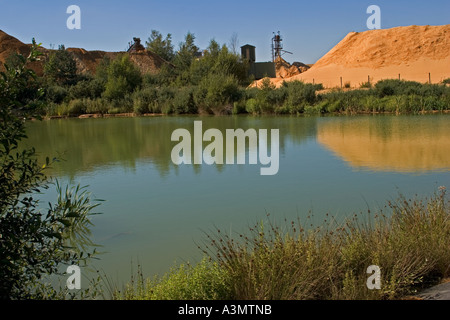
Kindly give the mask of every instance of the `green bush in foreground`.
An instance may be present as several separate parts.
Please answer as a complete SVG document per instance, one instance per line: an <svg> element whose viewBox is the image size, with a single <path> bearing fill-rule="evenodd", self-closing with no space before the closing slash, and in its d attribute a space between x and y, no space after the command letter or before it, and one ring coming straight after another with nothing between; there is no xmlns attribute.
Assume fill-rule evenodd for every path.
<svg viewBox="0 0 450 320"><path fill-rule="evenodd" d="M398 299L439 282L442 278L450 276L450 212L446 204L445 189L441 188L441 193L424 200L416 199L408 200L403 197L386 205L390 212L368 213L368 216L356 215L341 224L329 217L322 226L313 229L307 220L289 223L281 227L271 223L254 226L247 235L242 234L233 239L218 230L216 235L207 235L207 243L203 251L215 261L204 260L196 266L181 266L160 278L145 280L142 274L121 292L115 291L115 299L199 299L275 300L390 299ZM381 268L381 290L369 290L366 285L368 277L367 268L374 264Z"/></svg>
<svg viewBox="0 0 450 320"><path fill-rule="evenodd" d="M26 138L25 118L38 117L43 103L44 91L37 85L35 72L26 68L26 63L36 61L39 56L34 38L29 58L19 57L20 62L13 67L5 66L5 72L0 72L0 186L0 300L9 299L35 299L66 298L56 292L51 283L44 279L58 274L69 265L85 263L96 251L90 252L93 244L90 239L90 231L92 210L99 204L91 204L90 193L79 188L63 190L57 186L59 192L57 203L50 204L46 211L39 210L40 202L34 197L42 190L47 189L51 181L45 175L45 169L52 163L48 157L43 165L38 163L37 154L34 148L24 148L22 143Z"/></svg>
<svg viewBox="0 0 450 320"><path fill-rule="evenodd" d="M215 263L205 258L197 266L184 265L174 268L168 273L162 277L155 277L152 279L144 279L141 272L121 291L115 289L113 293L113 298L123 300L211 300L226 299L231 297L231 292L228 285L226 272Z"/></svg>

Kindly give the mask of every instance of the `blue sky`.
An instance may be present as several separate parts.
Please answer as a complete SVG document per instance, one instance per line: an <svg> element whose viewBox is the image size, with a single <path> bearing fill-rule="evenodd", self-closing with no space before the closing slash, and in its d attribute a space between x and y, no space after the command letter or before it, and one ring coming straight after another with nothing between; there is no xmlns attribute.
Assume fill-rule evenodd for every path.
<svg viewBox="0 0 450 320"><path fill-rule="evenodd" d="M382 15L382 28L411 25L437 25L450 24L450 1L446 0L374 0L370 1L362 0L281 1L251 0L244 1L186 0L147 1L141 0L116 1L94 0L20 0L10 1L0 0L0 29L27 43L34 37L47 48L63 44L67 47L80 47L91 50L121 51L126 49L128 43L134 37L140 37L144 43L153 28L165 34L172 33L175 46L182 40L187 31L194 33L197 39L197 45L202 49L206 48L210 39L214 38L220 43L228 43L233 33L237 33L240 46L248 43L257 46L257 61L268 61L271 57L270 45L273 32L280 31L284 38L285 49L295 54L284 56L289 62L298 61L312 64L327 52L350 31L367 31L366 21L369 16L366 12L368 6L373 4L380 6ZM81 9L81 30L68 30L65 22L69 16L66 12L68 5L78 5Z"/></svg>

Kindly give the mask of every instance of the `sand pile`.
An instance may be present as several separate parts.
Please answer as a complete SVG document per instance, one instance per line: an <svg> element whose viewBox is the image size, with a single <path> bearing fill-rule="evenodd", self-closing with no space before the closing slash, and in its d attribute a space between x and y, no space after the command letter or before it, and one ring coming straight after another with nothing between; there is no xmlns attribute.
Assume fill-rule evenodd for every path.
<svg viewBox="0 0 450 320"><path fill-rule="evenodd" d="M67 51L71 52L77 64L78 73L88 73L95 74L97 67L104 57L114 59L119 55L125 52L86 51L88 50L77 48L68 48ZM6 59L14 53L18 53L26 56L29 54L31 45L22 43L22 42L0 30L0 64L0 71ZM152 52L146 51L140 52L130 53L130 58L140 69L144 73L158 73L163 64L169 63L160 57ZM39 50L45 54L41 57L41 61L30 64L29 67L35 71L40 76L42 76L44 64L48 56L53 50L42 48Z"/></svg>
<svg viewBox="0 0 450 320"><path fill-rule="evenodd" d="M3 64L11 55L16 54L20 54L26 57L29 55L31 46L30 44L25 44L15 38L0 30L0 70L3 71L4 69ZM40 77L43 73L43 60L44 62L46 57L42 57L42 61L33 62L29 64L28 67L35 71ZM49 50L42 48L39 50L45 54L48 54Z"/></svg>
<svg viewBox="0 0 450 320"><path fill-rule="evenodd" d="M359 87L361 83L367 82L369 78L373 82L388 78L398 79L400 74L400 79L424 82L428 82L430 73L432 83L438 83L445 79L450 77L450 25L442 26L416 26L400 27L382 30L373 30L360 33L351 32L338 44L307 71L301 74L293 76L288 80L301 80L307 82L323 83L325 87L338 87L342 84L350 83L351 87ZM272 81L279 85L283 80L279 78Z"/></svg>
<svg viewBox="0 0 450 320"><path fill-rule="evenodd" d="M291 65L286 61L282 58L280 57L275 60L276 70L276 74L277 78L286 79L302 73L310 69L310 67L300 62L295 62Z"/></svg>
<svg viewBox="0 0 450 320"><path fill-rule="evenodd" d="M122 52L89 51L83 49L75 48L68 48L67 51L71 52L77 64L78 72L95 74L97 67L104 57L106 57L112 60L116 58L119 55L124 53ZM154 74L158 73L163 64L168 63L157 55L149 51L143 51L141 52L137 52L129 53L130 59L138 66L142 73L149 73Z"/></svg>

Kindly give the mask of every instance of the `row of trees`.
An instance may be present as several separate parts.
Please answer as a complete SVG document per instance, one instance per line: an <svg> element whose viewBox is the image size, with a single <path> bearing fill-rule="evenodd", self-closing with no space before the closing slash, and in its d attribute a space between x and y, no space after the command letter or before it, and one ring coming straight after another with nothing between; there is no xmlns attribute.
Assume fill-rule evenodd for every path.
<svg viewBox="0 0 450 320"><path fill-rule="evenodd" d="M69 52L62 46L50 55L45 65L43 83L48 88L46 97L48 102L47 115L76 115L82 113L112 113L125 112L146 113L150 112L165 113L195 113L199 112L216 113L230 113L245 87L250 83L248 76L248 67L239 55L229 49L227 45L221 45L213 39L199 59L198 54L199 49L195 43L195 36L189 32L175 53L170 33L165 38L157 31L153 30L146 44L148 49L158 54L167 61L158 74L142 74L138 68L131 60L128 54L124 54L113 60L104 59L97 68L96 75L77 75L75 61Z"/></svg>

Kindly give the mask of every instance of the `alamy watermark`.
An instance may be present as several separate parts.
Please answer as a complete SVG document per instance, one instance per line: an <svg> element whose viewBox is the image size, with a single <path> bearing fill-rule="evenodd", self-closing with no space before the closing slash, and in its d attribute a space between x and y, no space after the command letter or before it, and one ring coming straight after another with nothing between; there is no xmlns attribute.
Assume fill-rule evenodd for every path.
<svg viewBox="0 0 450 320"><path fill-rule="evenodd" d="M381 271L380 267L375 265L372 265L367 268L367 274L371 274L367 280L366 284L368 289L371 290L380 290L381 288Z"/></svg>
<svg viewBox="0 0 450 320"><path fill-rule="evenodd" d="M372 5L367 8L367 14L371 14L371 15L367 20L367 27L369 30L380 29L381 29L381 8L376 5Z"/></svg>
<svg viewBox="0 0 450 320"><path fill-rule="evenodd" d="M79 266L74 265L70 266L66 269L67 274L71 274L68 278L66 282L66 285L69 290L80 290L81 288L81 270Z"/></svg>
<svg viewBox="0 0 450 320"><path fill-rule="evenodd" d="M75 5L71 5L67 8L66 12L67 14L71 14L68 18L66 22L66 25L69 30L72 30L77 29L77 30L81 29L81 10L79 6Z"/></svg>
<svg viewBox="0 0 450 320"><path fill-rule="evenodd" d="M264 176L277 174L279 170L279 129L271 129L270 134L270 156L268 152L268 129L249 129L245 131L242 129L226 129L225 140L221 131L217 129L208 129L203 133L202 121L194 121L194 137L192 138L190 132L186 129L176 129L172 134L171 141L175 142L179 142L172 150L171 156L172 162L176 165L190 165L194 164L199 165L203 164L211 165L215 164L220 165L225 164L229 165L240 164L246 164L246 153L247 155L246 141L248 141L248 156L250 165L257 165L259 159L259 164L263 166L260 170L260 174ZM206 146L203 150L203 142L211 142ZM235 152L237 160L235 162ZM224 142L226 146L224 150Z"/></svg>

